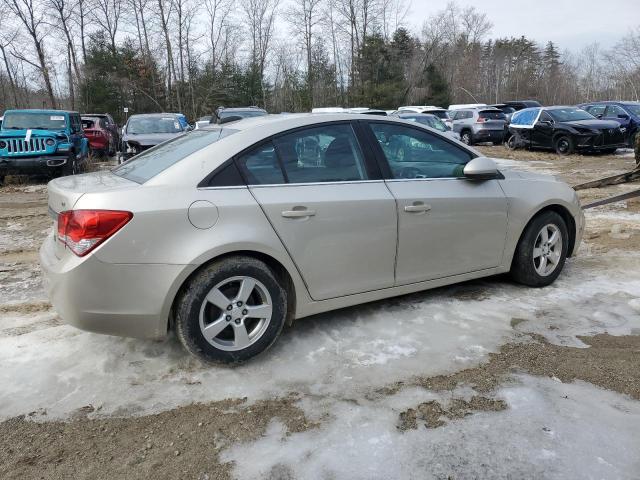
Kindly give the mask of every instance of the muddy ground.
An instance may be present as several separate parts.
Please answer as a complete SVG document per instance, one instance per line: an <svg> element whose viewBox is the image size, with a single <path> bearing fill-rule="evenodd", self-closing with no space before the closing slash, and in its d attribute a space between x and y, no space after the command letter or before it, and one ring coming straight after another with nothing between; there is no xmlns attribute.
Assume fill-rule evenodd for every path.
<svg viewBox="0 0 640 480"><path fill-rule="evenodd" d="M0 425L0 479L80 478L103 479L122 478L166 478L223 479L248 476L235 468L239 462L221 454L224 450L261 441L274 421L283 424L283 438L323 429L332 412L309 415L302 406L307 402L330 401L307 389L286 388L267 399L238 397L183 405L150 413L103 414L100 406L88 404L60 418L47 418L47 406L4 419ZM491 415L509 415L510 406L498 393L503 386L518 383L518 375L524 374L569 384L578 381L616 393L633 402L640 402L640 329L633 329L624 336L594 329L592 336L571 332L582 346L555 344L527 327L533 319L513 317L503 343L462 368L454 365L425 375L418 366L403 377L382 386L359 389L360 398L354 395L341 399L359 405L383 400L413 387L439 395L448 392L444 397L416 402L395 409L395 429L403 436L414 430L441 430L487 411ZM66 329L46 300L36 252L51 223L47 213L45 184L32 180L0 188L0 339L25 338L32 335ZM584 265L596 265L604 275L609 267L608 256L616 257L615 269L627 259L636 259L640 250L640 198L590 211L582 251ZM485 155L515 160L518 166L556 174L572 185L634 168L633 156L628 152L615 155L559 157L548 153L507 150L501 147L478 147ZM484 283L471 282L460 288L439 289L435 298L451 296L460 301L480 301L492 295ZM484 476L483 470L463 470L451 466L435 473L427 467L415 478L463 478ZM579 191L579 196L585 202L640 188L640 183ZM278 463L260 471L262 478L301 478L294 464ZM535 314L548 331L569 327L542 308ZM395 305L392 301L370 307L379 316ZM313 478L346 478L328 469ZM281 346L293 337L285 334L279 342ZM78 338L96 338L89 334L77 332ZM194 365L181 357L179 365ZM174 338L168 341L176 353ZM638 265L630 260L629 270ZM505 476L494 472L493 479ZM247 446L247 459L252 455ZM636 454L640 455L640 440Z"/></svg>

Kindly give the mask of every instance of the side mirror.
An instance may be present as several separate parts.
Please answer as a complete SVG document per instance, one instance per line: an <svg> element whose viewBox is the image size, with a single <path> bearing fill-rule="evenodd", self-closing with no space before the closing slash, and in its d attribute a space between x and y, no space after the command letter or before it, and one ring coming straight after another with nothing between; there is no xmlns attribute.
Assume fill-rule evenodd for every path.
<svg viewBox="0 0 640 480"><path fill-rule="evenodd" d="M619 114L618 117L619 119L623 119L625 120L629 119L629 115L625 114Z"/></svg>
<svg viewBox="0 0 640 480"><path fill-rule="evenodd" d="M468 162L465 166L463 171L465 178L472 180L485 180L500 178L500 173L496 164L492 159L485 157L477 157Z"/></svg>

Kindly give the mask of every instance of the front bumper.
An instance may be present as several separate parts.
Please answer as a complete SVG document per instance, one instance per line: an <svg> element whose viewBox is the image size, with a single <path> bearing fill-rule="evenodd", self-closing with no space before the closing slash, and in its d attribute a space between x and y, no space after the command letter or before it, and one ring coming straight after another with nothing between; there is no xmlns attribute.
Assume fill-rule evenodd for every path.
<svg viewBox="0 0 640 480"><path fill-rule="evenodd" d="M52 234L47 237L40 250L40 260L45 280L45 287L54 307L65 323L81 329L98 333L130 337L158 339L166 336L168 324L168 312L176 287L182 278L186 265L145 264L113 264L100 261L93 253L82 259L66 252L60 260L55 255L55 240Z"/></svg>
<svg viewBox="0 0 640 480"><path fill-rule="evenodd" d="M4 174L9 174L14 173L19 174L23 174L32 172L37 173L41 173L44 171L49 171L61 168L68 162L68 156L52 155L48 156L24 157L0 157L0 171Z"/></svg>

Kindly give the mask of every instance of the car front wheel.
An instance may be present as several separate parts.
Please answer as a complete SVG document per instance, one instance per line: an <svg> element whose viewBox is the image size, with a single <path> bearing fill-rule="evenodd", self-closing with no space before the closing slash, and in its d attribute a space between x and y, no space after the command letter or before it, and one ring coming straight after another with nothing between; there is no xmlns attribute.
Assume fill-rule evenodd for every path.
<svg viewBox="0 0 640 480"><path fill-rule="evenodd" d="M203 360L212 363L241 363L267 350L275 341L282 331L287 313L287 293L272 270L264 263L251 257L238 256L225 258L212 263L190 280L177 299L175 322L177 336L186 350Z"/></svg>
<svg viewBox="0 0 640 480"><path fill-rule="evenodd" d="M537 216L529 223L520 239L515 252L510 273L514 280L525 285L533 287L543 287L552 283L562 271L568 251L568 230L565 222L560 215L552 211L547 211Z"/></svg>
<svg viewBox="0 0 640 480"><path fill-rule="evenodd" d="M557 154L562 155L571 155L574 151L574 145L573 141L571 137L567 135L561 135L555 140L554 147Z"/></svg>

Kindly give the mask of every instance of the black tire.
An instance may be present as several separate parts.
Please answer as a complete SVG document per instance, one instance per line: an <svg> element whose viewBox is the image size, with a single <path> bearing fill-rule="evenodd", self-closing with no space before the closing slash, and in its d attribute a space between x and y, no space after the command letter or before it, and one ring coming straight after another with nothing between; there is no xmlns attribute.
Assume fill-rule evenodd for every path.
<svg viewBox="0 0 640 480"><path fill-rule="evenodd" d="M505 144L508 149L511 150L516 150L518 147L517 140L515 135L510 135L507 139Z"/></svg>
<svg viewBox="0 0 640 480"><path fill-rule="evenodd" d="M555 139L554 144L554 148L557 154L565 156L574 153L575 148L573 140L569 135L560 135Z"/></svg>
<svg viewBox="0 0 640 480"><path fill-rule="evenodd" d="M468 145L473 145L473 138L472 133L468 130L463 130L460 134L461 142Z"/></svg>
<svg viewBox="0 0 640 480"><path fill-rule="evenodd" d="M206 362L231 364L244 362L266 351L276 340L282 331L287 315L287 291L280 283L276 274L264 263L252 257L234 256L212 262L190 280L184 287L176 300L175 315L175 329L178 338L187 351ZM210 325L223 318L229 319L226 327L217 335L223 337L233 336L233 342L236 341L236 328L233 324L238 319L228 318L235 316L236 310L230 311L231 315L225 317L226 312L211 303L205 303L208 294L218 285L236 277L249 277L258 281L267 289L271 301L272 311L270 320L257 337L245 348L231 351L216 347L205 338L200 325L200 313L211 307L211 316L220 318L206 325ZM248 331L242 319L242 326Z"/></svg>
<svg viewBox="0 0 640 480"><path fill-rule="evenodd" d="M67 158L67 162L62 168L62 176L74 175L79 173L79 164L77 159L75 153L70 153Z"/></svg>
<svg viewBox="0 0 640 480"><path fill-rule="evenodd" d="M565 222L561 216L555 212L551 211L547 211L539 214L530 221L522 234L516 249L513 259L510 272L511 277L517 282L532 287L544 287L551 284L559 275L563 269L568 251L569 239L568 229ZM534 250L538 236L542 229L549 225L555 225L560 232L561 236L562 247L559 260L555 265L555 269L546 275L541 275L536 269L536 264L534 258Z"/></svg>

